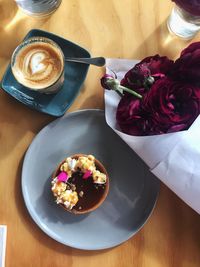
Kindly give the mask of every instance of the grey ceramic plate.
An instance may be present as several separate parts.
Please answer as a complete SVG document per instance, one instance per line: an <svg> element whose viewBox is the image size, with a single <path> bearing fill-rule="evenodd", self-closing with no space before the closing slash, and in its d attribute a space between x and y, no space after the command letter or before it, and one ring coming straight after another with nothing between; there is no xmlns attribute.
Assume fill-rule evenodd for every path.
<svg viewBox="0 0 200 267"><path fill-rule="evenodd" d="M57 241L75 248L90 250L95 250L109 248L117 245L125 241L135 234L144 224L152 211L156 201L159 189L159 182L148 170L144 164L138 157L107 125L105 121L104 112L99 110L84 110L79 112L70 113L65 116L54 121L41 130L30 146L25 156L22 173L22 190L26 206L33 219L40 228L48 235ZM67 212L55 204L50 189L50 177L54 169L61 160L65 157L79 152L82 153L95 155L106 167L110 177L110 189L108 197L102 205L95 211L86 215L74 215Z"/></svg>

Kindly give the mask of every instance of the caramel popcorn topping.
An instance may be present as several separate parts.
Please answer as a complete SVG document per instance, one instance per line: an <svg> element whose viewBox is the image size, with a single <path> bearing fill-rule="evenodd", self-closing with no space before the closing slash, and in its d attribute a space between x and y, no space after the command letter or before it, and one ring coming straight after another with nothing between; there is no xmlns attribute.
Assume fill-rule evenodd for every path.
<svg viewBox="0 0 200 267"><path fill-rule="evenodd" d="M53 180L51 189L53 193L56 198L56 203L64 205L67 209L71 210L75 206L79 209L84 209L84 204L90 201L94 201L94 198L100 197L105 187L101 186L106 183L106 174L101 172L96 168L95 161L95 157L92 155L84 156L84 155L77 158L68 157L61 165L57 175Z"/></svg>

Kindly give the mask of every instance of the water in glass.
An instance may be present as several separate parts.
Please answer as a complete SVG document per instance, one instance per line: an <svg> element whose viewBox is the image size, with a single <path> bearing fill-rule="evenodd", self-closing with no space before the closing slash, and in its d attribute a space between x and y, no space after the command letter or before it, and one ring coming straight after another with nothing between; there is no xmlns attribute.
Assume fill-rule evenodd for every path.
<svg viewBox="0 0 200 267"><path fill-rule="evenodd" d="M184 39L190 39L194 37L200 30L200 16L195 16L189 13L183 9L177 6L175 6L172 10L171 14L168 19L167 24L169 31Z"/></svg>

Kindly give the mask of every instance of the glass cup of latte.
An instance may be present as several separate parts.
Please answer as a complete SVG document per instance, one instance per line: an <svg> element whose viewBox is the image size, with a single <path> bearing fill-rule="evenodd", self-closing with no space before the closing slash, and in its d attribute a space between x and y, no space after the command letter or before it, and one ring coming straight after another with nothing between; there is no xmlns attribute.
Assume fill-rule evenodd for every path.
<svg viewBox="0 0 200 267"><path fill-rule="evenodd" d="M55 42L50 39L42 37L31 37L22 43L17 47L13 53L11 60L11 66L12 72L17 81L28 89L36 91L40 93L44 93L48 94L55 93L62 87L64 80L64 64L65 62L63 53L61 49Z"/></svg>

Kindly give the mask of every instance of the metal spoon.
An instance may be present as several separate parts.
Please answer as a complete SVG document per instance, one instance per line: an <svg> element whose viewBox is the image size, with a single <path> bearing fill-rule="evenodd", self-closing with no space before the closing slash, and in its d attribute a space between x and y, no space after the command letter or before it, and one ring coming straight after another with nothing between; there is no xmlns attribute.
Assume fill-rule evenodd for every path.
<svg viewBox="0 0 200 267"><path fill-rule="evenodd" d="M98 66L100 67L105 65L105 58L103 57L87 58L77 58L69 57L65 57L65 61L74 62L80 63L93 65Z"/></svg>

